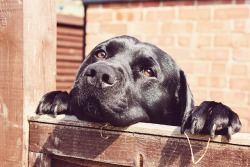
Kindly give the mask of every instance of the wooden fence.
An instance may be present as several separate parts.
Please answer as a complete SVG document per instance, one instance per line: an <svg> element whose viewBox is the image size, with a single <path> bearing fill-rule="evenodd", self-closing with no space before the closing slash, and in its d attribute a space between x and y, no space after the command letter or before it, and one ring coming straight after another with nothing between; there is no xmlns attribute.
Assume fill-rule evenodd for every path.
<svg viewBox="0 0 250 167"><path fill-rule="evenodd" d="M160 167L167 166L195 166L191 159L189 144L185 135L181 135L179 127L145 123L138 123L128 127L122 128L114 127L103 124L86 122L77 120L75 116L65 116L61 115L54 118L47 116L30 116L29 154L30 166L38 165L41 166L66 166L70 167L83 166L103 166L107 167L114 166ZM203 159L196 165L199 166L250 166L250 134L237 133L233 135L231 142L228 142L226 138L221 136L217 136L210 143ZM202 156L205 151L209 136L201 135L191 135L188 133L194 153L195 160Z"/></svg>
<svg viewBox="0 0 250 167"><path fill-rule="evenodd" d="M80 121L73 117L58 116L54 118L47 116L30 116L27 122L27 115L34 112L38 102L45 93L55 89L56 31L56 0L24 0L20 1L0 1L0 44L0 49L1 53L0 60L0 75L1 79L0 86L0 133L0 162L1 166L35 166L43 167L52 166L66 166L70 167L81 166L153 166L193 166L191 159L191 155L189 145L185 136L179 133L179 127L160 125L145 123L140 123L124 128L120 128L109 126L102 124ZM249 166L250 162L250 135L238 133L232 136L232 142L228 143L223 137L218 136L211 142L203 159L196 166ZM202 155L207 144L208 136L189 135L196 160ZM67 30L63 33L69 33Z"/></svg>
<svg viewBox="0 0 250 167"><path fill-rule="evenodd" d="M83 25L84 25L82 17L73 16L57 14L57 51L56 62L57 66L56 87L57 90L69 91L70 90L72 85L75 78L76 73L79 67L83 60L84 56L83 49L84 51L84 29Z"/></svg>

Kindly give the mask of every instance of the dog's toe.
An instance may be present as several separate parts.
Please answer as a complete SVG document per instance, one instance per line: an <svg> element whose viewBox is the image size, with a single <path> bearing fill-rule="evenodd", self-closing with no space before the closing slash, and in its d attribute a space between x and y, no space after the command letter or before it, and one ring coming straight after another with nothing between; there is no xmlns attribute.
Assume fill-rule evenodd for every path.
<svg viewBox="0 0 250 167"><path fill-rule="evenodd" d="M54 92L50 92L44 95L40 101L36 111L36 114L42 115L45 114L51 114L55 116L58 114L62 113L67 112L68 106L68 93L66 92L56 91L52 91Z"/></svg>

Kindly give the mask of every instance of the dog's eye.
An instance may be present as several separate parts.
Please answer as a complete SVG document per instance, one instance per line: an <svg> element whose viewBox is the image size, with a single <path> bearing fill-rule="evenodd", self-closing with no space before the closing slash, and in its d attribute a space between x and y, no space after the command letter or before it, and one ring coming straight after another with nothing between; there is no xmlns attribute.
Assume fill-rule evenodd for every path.
<svg viewBox="0 0 250 167"><path fill-rule="evenodd" d="M143 72L146 76L151 77L155 76L154 72L151 68L147 68L143 70Z"/></svg>
<svg viewBox="0 0 250 167"><path fill-rule="evenodd" d="M101 51L97 52L96 56L99 58L105 58L106 57L106 53L104 51Z"/></svg>

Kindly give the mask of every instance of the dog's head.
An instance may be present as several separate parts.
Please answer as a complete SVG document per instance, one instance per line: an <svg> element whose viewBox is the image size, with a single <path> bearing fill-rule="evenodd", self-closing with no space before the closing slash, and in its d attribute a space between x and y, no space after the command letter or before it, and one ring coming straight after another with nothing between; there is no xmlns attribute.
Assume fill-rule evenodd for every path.
<svg viewBox="0 0 250 167"><path fill-rule="evenodd" d="M186 82L185 76L183 72L176 64L173 59L164 52L155 46L147 43L143 43L132 37L126 36L123 36L110 39L96 46L82 64L77 74L75 82L70 93L71 99L71 108L79 119L84 119L96 121L108 122L117 126L126 126L140 121L180 125L181 119L185 111L191 109L194 104L192 95Z"/></svg>

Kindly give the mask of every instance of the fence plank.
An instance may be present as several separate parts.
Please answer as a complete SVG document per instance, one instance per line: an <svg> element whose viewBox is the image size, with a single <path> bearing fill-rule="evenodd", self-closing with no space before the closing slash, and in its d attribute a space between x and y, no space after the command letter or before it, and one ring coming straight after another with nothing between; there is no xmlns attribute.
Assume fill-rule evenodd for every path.
<svg viewBox="0 0 250 167"><path fill-rule="evenodd" d="M180 134L179 127L144 123L140 123L127 127L123 128L108 126L104 128L104 124L81 121L77 120L74 116L68 117L60 116L56 118L52 118L48 116L34 116L30 118L30 151L47 153L61 156L72 157L114 164L133 166L140 166L141 163L145 166L192 166L190 150L189 145L185 136ZM226 143L225 138L221 136L216 136L215 140L210 143L209 148L205 156L199 164L199 166L230 166L234 165L241 166L247 166L250 162L249 146L250 134L234 134L231 143ZM207 142L208 136L190 135L191 141L193 148L196 161L204 152ZM245 136L241 142L240 137Z"/></svg>

